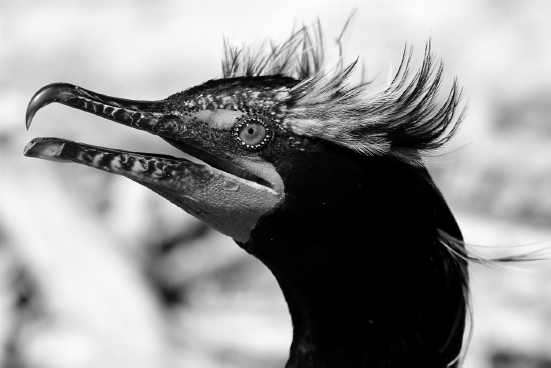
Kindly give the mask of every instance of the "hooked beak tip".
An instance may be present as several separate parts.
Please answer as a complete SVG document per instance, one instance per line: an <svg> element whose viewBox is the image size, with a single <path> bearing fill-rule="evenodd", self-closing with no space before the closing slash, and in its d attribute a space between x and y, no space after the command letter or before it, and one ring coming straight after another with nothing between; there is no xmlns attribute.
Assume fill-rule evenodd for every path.
<svg viewBox="0 0 551 368"><path fill-rule="evenodd" d="M32 120L35 114L35 112L31 111L28 107L26 114L26 121L25 119L26 124L26 128L28 131L31 125L32 121Z"/></svg>
<svg viewBox="0 0 551 368"><path fill-rule="evenodd" d="M37 111L53 102L59 102L63 103L73 97L77 93L78 87L67 83L53 83L42 88L33 96L28 105L26 113L26 128L28 130Z"/></svg>
<svg viewBox="0 0 551 368"><path fill-rule="evenodd" d="M26 125L26 129L29 130L30 127L33 119L36 113L40 107L39 107L37 103L38 97L37 99L38 93L33 96L27 107L25 121Z"/></svg>

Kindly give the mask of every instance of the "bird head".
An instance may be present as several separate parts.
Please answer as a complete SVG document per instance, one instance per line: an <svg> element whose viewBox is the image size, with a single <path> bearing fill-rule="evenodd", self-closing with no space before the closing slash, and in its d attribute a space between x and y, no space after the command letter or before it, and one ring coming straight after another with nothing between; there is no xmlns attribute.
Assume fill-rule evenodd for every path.
<svg viewBox="0 0 551 368"><path fill-rule="evenodd" d="M235 241L270 267L280 284L289 305L295 328L294 352L312 352L314 343L340 352L353 339L379 348L381 356L391 354L404 341L416 341L421 362L431 351L442 361L450 362L460 351L465 314L464 275L436 239L440 229L460 239L460 232L448 208L423 165L422 158L434 153L452 137L458 126L455 112L460 95L455 82L443 106L435 107L443 66L436 67L428 44L420 71L411 76L411 51L406 50L395 78L386 85L377 87L368 82L350 83L350 75L357 65L326 67L322 50L311 45L311 37L302 29L279 47L273 46L268 53L226 47L222 78L209 81L158 101L137 101L107 96L65 83L52 84L39 90L29 103L26 119L28 128L37 111L54 101L157 136L203 163L196 163L183 158L98 147L57 138L36 138L27 145L24 155L55 161L79 163L129 178L152 190ZM436 332L425 333L426 325L434 325ZM402 307L407 304L410 310L405 314Z"/></svg>
<svg viewBox="0 0 551 368"><path fill-rule="evenodd" d="M251 231L259 219L283 201L286 194L284 182L298 176L293 170L303 170L302 166L290 164L318 144L338 146L362 156L388 156L414 166L422 166L421 155L443 145L454 132L445 134L451 122L459 96L455 84L445 105L435 113L433 104L440 79L441 66L432 80L433 66L428 47L423 67L407 86L404 81L409 72L409 59L404 59L394 80L385 90L375 91L366 83L351 86L346 83L355 63L343 69L335 68L327 73L307 71L305 75L286 76L283 69L273 71L274 66L251 73L236 71L237 59L226 60L224 71L233 77L212 80L159 101L139 101L107 96L65 83L51 84L38 91L27 106L26 123L28 129L37 111L51 103L56 102L100 116L126 126L157 135L176 148L204 162L200 164L181 158L103 148L56 138L36 138L27 145L24 155L55 161L71 161L127 177L148 187L224 234L242 243L249 240ZM326 165L321 155L307 166ZM310 64L320 55L310 55Z"/></svg>
<svg viewBox="0 0 551 368"><path fill-rule="evenodd" d="M172 145L204 162L196 163L182 158L102 148L55 138L38 138L28 144L24 155L56 161L71 161L128 177L146 186L223 233L241 242L246 242L255 223L284 197L284 185L278 172L262 152L266 147L282 141L278 133L281 128L281 100L296 81L289 78L273 77L233 78L211 81L160 101L134 101L101 95L73 85L61 83L49 85L38 91L29 104L26 123L30 125L36 111L50 103L56 102L89 112L127 126L157 135Z"/></svg>

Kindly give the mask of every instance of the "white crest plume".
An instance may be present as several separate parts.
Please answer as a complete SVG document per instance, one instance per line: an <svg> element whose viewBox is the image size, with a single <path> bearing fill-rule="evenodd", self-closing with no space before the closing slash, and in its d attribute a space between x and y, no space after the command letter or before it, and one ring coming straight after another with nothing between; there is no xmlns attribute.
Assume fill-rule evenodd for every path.
<svg viewBox="0 0 551 368"><path fill-rule="evenodd" d="M341 34L335 41L340 57L337 65L327 65L322 32L319 21L311 27L304 27L293 31L290 37L280 45L263 43L260 47L231 47L225 42L224 59L222 63L223 77L281 75L296 79L300 82L288 92L288 96L284 101L286 112L283 126L297 134L333 143L366 155L389 155L414 165L422 165L421 157L428 158L438 155L439 151L455 134L464 115L464 108L456 118L456 111L461 95L455 79L445 102L439 108L436 102L443 71L442 61L435 65L429 40L426 46L422 67L412 76L411 70L412 48L405 48L400 66L395 76L388 86L383 88L373 86L371 82L349 83L350 75L357 65L357 61L347 66L342 63L342 37L352 18L353 14L347 21Z"/></svg>

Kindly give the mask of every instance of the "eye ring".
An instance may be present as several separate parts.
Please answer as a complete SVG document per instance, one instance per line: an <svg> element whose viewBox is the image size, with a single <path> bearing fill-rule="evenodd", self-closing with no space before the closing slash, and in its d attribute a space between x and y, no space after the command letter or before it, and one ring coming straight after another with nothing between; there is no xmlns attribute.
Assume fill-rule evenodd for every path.
<svg viewBox="0 0 551 368"><path fill-rule="evenodd" d="M249 117L245 118L240 118L232 129L232 134L238 142L240 147L248 151L259 151L265 147L271 140L273 136L272 130L267 125L260 117Z"/></svg>

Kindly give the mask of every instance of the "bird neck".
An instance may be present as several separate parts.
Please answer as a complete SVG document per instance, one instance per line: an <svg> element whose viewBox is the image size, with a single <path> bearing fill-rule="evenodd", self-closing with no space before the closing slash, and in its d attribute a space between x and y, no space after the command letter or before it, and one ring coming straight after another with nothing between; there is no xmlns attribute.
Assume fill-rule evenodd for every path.
<svg viewBox="0 0 551 368"><path fill-rule="evenodd" d="M416 274L414 268L402 262L387 262L387 271L353 268L362 262L343 256L340 261L348 265L349 269L336 268L326 265L323 272L314 272L312 277L301 272L291 275L287 272L280 273L277 266L272 265L271 269L279 283L289 308L293 325L293 341L287 368L298 367L373 367L380 368L433 367L444 368L455 357L444 351L450 348L450 340L461 338L463 329L464 306L459 302L451 303L449 298L444 290L426 275ZM413 266L424 267L420 262L413 261ZM402 271L409 275L404 278ZM455 330L460 335L454 337Z"/></svg>
<svg viewBox="0 0 551 368"><path fill-rule="evenodd" d="M285 201L275 210L263 217L257 224L248 243L240 245L266 264L278 280L288 305L293 324L293 341L287 367L366 367L383 368L432 367L445 368L461 351L465 314L465 290L466 274L437 240L438 228L460 238L461 234L450 211L426 171L382 157L356 157L329 147L323 154L306 151L300 159L323 163L319 167L302 165L305 169L283 178L286 185ZM284 174L285 166L278 170Z"/></svg>

